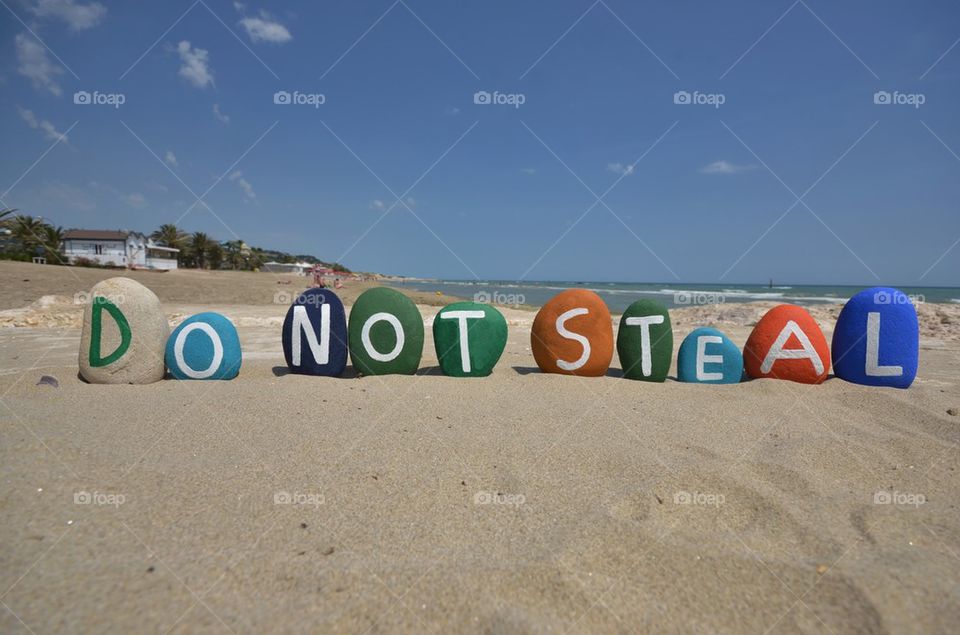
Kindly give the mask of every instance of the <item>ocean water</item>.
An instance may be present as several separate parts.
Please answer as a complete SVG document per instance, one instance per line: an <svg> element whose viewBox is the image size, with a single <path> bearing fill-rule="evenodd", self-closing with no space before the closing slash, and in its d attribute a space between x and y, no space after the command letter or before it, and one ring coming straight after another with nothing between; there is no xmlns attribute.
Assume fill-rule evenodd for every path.
<svg viewBox="0 0 960 635"><path fill-rule="evenodd" d="M506 306L521 304L540 306L560 291L572 288L592 289L601 296L613 312L621 312L633 302L642 298L655 298L670 308L721 303L751 302L764 300L805 306L828 303L842 303L865 287L855 286L790 285L705 284L537 281L501 281L427 280L393 281L395 286L483 301ZM942 287L897 287L917 303L960 303L960 288Z"/></svg>

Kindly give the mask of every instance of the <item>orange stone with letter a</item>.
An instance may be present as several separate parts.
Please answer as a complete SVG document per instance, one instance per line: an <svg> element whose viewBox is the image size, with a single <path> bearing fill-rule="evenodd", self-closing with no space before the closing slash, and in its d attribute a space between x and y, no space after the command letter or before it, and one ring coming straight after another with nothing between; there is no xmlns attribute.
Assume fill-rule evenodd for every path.
<svg viewBox="0 0 960 635"><path fill-rule="evenodd" d="M541 370L545 372L583 376L603 376L609 367L613 355L614 339L610 313L604 301L594 292L582 289L572 289L561 292L545 304L536 315L531 332L531 346L534 357Z"/></svg>
<svg viewBox="0 0 960 635"><path fill-rule="evenodd" d="M798 306L784 304L772 308L757 323L746 342L743 353L745 370L751 378L775 378L810 384L818 384L825 380L830 368L830 354L827 342L818 324L806 310Z"/></svg>

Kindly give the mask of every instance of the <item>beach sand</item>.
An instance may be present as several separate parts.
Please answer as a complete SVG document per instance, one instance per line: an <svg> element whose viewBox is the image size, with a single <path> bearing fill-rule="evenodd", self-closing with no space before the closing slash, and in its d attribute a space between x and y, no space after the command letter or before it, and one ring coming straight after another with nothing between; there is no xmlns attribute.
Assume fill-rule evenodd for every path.
<svg viewBox="0 0 960 635"><path fill-rule="evenodd" d="M607 377L587 379L538 373L528 346L531 310L504 308L511 329L507 349L492 376L476 380L440 377L429 334L418 376L320 378L286 374L278 334L286 306L273 303L276 289L301 290L304 278L228 272L138 273L131 275L157 292L172 323L199 310L220 310L237 323L245 353L240 377L230 382L164 381L145 386L92 386L77 379L79 331L73 296L113 272L1 262L0 339L0 632L235 632L461 632L948 633L960 622L960 522L957 443L960 438L960 307L923 305L919 378L909 390L867 388L832 379L817 387L767 379L729 386L642 383L620 379L616 359ZM769 303L671 310L677 343L696 326L717 325L740 346ZM450 298L417 294L426 323ZM829 339L839 306L813 309ZM348 304L364 286L349 283L342 295ZM60 387L36 384L42 375L56 376Z"/></svg>

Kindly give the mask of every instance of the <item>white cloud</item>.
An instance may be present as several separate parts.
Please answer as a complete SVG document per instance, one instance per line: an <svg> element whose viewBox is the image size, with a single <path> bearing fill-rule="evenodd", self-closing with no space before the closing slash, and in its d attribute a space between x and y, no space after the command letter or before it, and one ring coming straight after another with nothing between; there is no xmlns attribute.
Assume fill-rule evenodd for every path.
<svg viewBox="0 0 960 635"><path fill-rule="evenodd" d="M414 198L409 196L406 200L406 206L412 208L416 206L416 202Z"/></svg>
<svg viewBox="0 0 960 635"><path fill-rule="evenodd" d="M450 116L454 116L460 113L460 108L456 107L447 107L444 112L445 114Z"/></svg>
<svg viewBox="0 0 960 635"><path fill-rule="evenodd" d="M239 12L243 12L244 11L246 6L244 3L238 2L234 2L233 5L235 9Z"/></svg>
<svg viewBox="0 0 960 635"><path fill-rule="evenodd" d="M29 78L36 89L45 88L58 97L62 94L61 88L55 79L57 75L63 74L63 68L49 59L47 55L47 51L41 43L26 33L20 33L15 38L16 57L19 63L17 70L21 74Z"/></svg>
<svg viewBox="0 0 960 635"><path fill-rule="evenodd" d="M240 20L240 24L246 31L252 42L266 42L278 44L286 43L292 39L292 35L286 27L273 19L267 12L261 11L259 17L246 17Z"/></svg>
<svg viewBox="0 0 960 635"><path fill-rule="evenodd" d="M83 30L96 26L107 13L107 8L98 2L92 2L88 4L80 4L72 0L40 0L30 9L38 18L53 17L63 20L72 30Z"/></svg>
<svg viewBox="0 0 960 635"><path fill-rule="evenodd" d="M30 128L43 131L47 139L54 141L61 140L66 144L69 138L64 134L58 131L52 123L46 120L39 120L32 111L22 108L18 108L20 116Z"/></svg>
<svg viewBox="0 0 960 635"><path fill-rule="evenodd" d="M32 206L39 208L48 208L72 210L83 212L95 211L98 207L97 202L87 188L77 186L58 181L49 181L44 183L38 188L28 191L27 199L33 201Z"/></svg>
<svg viewBox="0 0 960 635"><path fill-rule="evenodd" d="M164 159L167 164L174 168L178 167L178 163L177 159L175 155L172 151L168 150L165 155Z"/></svg>
<svg viewBox="0 0 960 635"><path fill-rule="evenodd" d="M706 174L734 174L755 169L758 166L751 164L745 164L741 165L732 163L725 160L719 160L711 163L700 169L700 172Z"/></svg>
<svg viewBox="0 0 960 635"><path fill-rule="evenodd" d="M382 211L386 209L386 204L381 200L377 199L372 201L370 205L371 209L374 209L378 211Z"/></svg>
<svg viewBox="0 0 960 635"><path fill-rule="evenodd" d="M138 208L142 208L146 206L147 202L145 197L141 193L135 192L130 194L123 197L126 202L133 207Z"/></svg>
<svg viewBox="0 0 960 635"><path fill-rule="evenodd" d="M240 187L243 192L245 197L252 200L256 198L256 194L251 185L242 175L241 170L236 170L228 176L229 180L235 182Z"/></svg>
<svg viewBox="0 0 960 635"><path fill-rule="evenodd" d="M607 163L607 170L619 175L626 176L630 175L634 173L634 165L625 165L621 163L618 162L614 163Z"/></svg>
<svg viewBox="0 0 960 635"><path fill-rule="evenodd" d="M146 207L148 202L145 196L139 192L125 193L114 187L108 184L101 183L97 181L89 181L88 186L94 190L106 192L132 207L140 209Z"/></svg>
<svg viewBox="0 0 960 635"><path fill-rule="evenodd" d="M179 70L180 75L199 88L205 88L209 85L213 85L214 81L213 73L209 66L209 55L207 50L198 48L192 47L189 41L184 40L179 42L177 49L182 65Z"/></svg>
<svg viewBox="0 0 960 635"><path fill-rule="evenodd" d="M531 175L536 173L536 169L534 168L522 168L521 171L525 174Z"/></svg>
<svg viewBox="0 0 960 635"><path fill-rule="evenodd" d="M224 114L220 111L219 104L214 103L213 106L212 111L215 117L222 123L227 124L230 122L230 117Z"/></svg>

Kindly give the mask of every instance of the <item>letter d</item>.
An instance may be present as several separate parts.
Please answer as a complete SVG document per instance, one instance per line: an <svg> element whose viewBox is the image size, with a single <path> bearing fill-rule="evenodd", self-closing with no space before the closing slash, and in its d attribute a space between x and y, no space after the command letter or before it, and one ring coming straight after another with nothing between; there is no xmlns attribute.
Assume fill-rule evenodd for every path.
<svg viewBox="0 0 960 635"><path fill-rule="evenodd" d="M91 333L89 355L89 363L91 367L103 367L115 362L125 354L129 348L132 338L128 321L120 309L106 298L102 296L95 296L92 303L91 328ZM121 338L121 342L114 351L105 357L101 357L102 321L102 313L105 308L118 327Z"/></svg>

